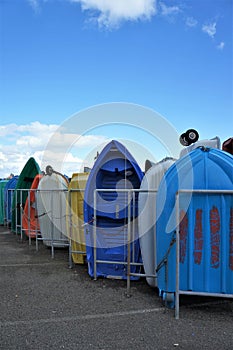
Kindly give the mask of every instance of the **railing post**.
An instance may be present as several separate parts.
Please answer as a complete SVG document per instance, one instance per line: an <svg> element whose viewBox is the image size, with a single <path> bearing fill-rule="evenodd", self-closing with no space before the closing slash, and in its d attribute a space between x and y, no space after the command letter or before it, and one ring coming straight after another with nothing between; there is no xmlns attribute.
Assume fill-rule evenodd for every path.
<svg viewBox="0 0 233 350"><path fill-rule="evenodd" d="M178 319L179 319L179 278L180 280L179 273L179 264L180 256L179 258L180 252L180 233L179 214L179 191L176 195L176 199L175 203L176 207L176 283L175 302L175 318Z"/></svg>

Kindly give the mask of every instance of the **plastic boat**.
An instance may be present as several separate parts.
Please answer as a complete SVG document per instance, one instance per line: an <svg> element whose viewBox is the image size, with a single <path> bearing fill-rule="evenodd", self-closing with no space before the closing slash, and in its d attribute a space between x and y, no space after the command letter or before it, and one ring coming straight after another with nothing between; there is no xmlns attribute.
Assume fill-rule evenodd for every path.
<svg viewBox="0 0 233 350"><path fill-rule="evenodd" d="M156 205L155 207L157 191L162 178L165 173L175 161L175 159L167 157L161 161L152 165L146 173L142 181L140 188L141 192L139 194L139 235L141 252L144 269L146 275L151 276L157 275L155 272L156 268L156 232L155 228L156 214ZM157 287L157 279L153 277L146 277L148 284L152 287Z"/></svg>
<svg viewBox="0 0 233 350"><path fill-rule="evenodd" d="M167 295L174 295L176 288L176 250L177 232L179 232L179 289L185 292L200 293L233 294L233 195L229 191L233 191L233 156L218 149L201 147L194 150L177 161L167 172L162 180L158 191L156 205L157 220L156 225L156 243L157 265L158 287L165 300Z"/></svg>
<svg viewBox="0 0 233 350"><path fill-rule="evenodd" d="M41 179L38 186L38 190L36 193L36 205L38 218L40 227L40 231L44 245L51 247L64 247L68 246L68 241L66 227L66 210L67 202L68 182L64 176L58 173L52 172L52 173L44 175Z"/></svg>
<svg viewBox="0 0 233 350"><path fill-rule="evenodd" d="M84 211L85 233L88 268L89 275L94 277L94 270L96 266L96 276L100 276L112 278L127 278L127 267L126 265L128 256L131 262L139 263L140 259L140 249L138 235L138 227L136 218L138 214L138 193L128 192L128 190L139 189L143 174L136 161L123 144L113 139L102 151L99 155L89 175L84 196ZM130 248L130 256L128 255L127 244L129 225L132 233ZM138 273L139 267L135 265L131 267L131 273ZM128 221L128 214L131 219Z"/></svg>
<svg viewBox="0 0 233 350"><path fill-rule="evenodd" d="M33 181L36 175L40 173L40 168L39 166L33 157L31 157L26 163L19 176L15 189L13 197L12 206L12 217L11 228L13 232L20 233L21 231L21 219L22 211L24 208L29 191L28 191L31 187Z"/></svg>
<svg viewBox="0 0 233 350"><path fill-rule="evenodd" d="M76 264L84 264L85 261L86 249L84 234L84 219L83 212L84 192L89 173L85 172L86 173L74 173L69 184L69 200L68 204L67 227L67 232L69 237L71 241L72 257L72 261Z"/></svg>
<svg viewBox="0 0 233 350"><path fill-rule="evenodd" d="M41 179L43 175L41 174L37 174L39 175L36 175L33 181L29 192L29 196L26 200L22 219L22 223L23 231L28 237L35 238L37 234L40 230L38 218L36 210L36 191L38 187L40 179Z"/></svg>

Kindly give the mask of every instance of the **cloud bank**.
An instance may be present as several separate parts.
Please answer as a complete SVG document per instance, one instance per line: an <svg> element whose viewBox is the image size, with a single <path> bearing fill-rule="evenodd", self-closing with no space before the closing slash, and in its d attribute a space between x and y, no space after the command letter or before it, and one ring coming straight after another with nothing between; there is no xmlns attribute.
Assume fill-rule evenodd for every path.
<svg viewBox="0 0 233 350"><path fill-rule="evenodd" d="M64 130L58 129L59 125L52 124L48 125L36 121L27 125L7 124L9 125L0 126L0 178L4 178L9 177L10 173L19 174L27 161L30 157L34 157L40 166L42 171L46 165L51 164L56 170L56 164L60 163L61 159L65 159L63 166L63 172L69 176L71 176L73 172L83 171L83 166L91 166L92 164L86 162L87 152L101 144L107 141L107 137L100 135L80 135L68 133ZM53 144L50 143L50 150L46 149L46 145L53 135ZM65 154L63 150L72 144L72 147L69 152Z"/></svg>
<svg viewBox="0 0 233 350"><path fill-rule="evenodd" d="M109 0L69 0L70 2L75 3L80 3L82 10L88 12L89 18L98 23L99 27L103 27L108 28L117 27L124 21L129 21L148 20L156 14L156 0L119 0L115 1Z"/></svg>

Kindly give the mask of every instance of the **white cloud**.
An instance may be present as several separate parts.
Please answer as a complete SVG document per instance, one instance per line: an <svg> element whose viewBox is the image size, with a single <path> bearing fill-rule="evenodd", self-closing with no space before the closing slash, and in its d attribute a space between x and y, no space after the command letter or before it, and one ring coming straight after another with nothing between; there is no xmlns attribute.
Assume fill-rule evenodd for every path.
<svg viewBox="0 0 233 350"><path fill-rule="evenodd" d="M186 25L189 27L196 27L198 23L198 22L195 18L191 17L187 17L186 20Z"/></svg>
<svg viewBox="0 0 233 350"><path fill-rule="evenodd" d="M178 6L172 5L174 6L167 6L164 2L160 2L159 5L160 5L161 13L164 16L168 16L177 14L181 12L181 10Z"/></svg>
<svg viewBox="0 0 233 350"><path fill-rule="evenodd" d="M156 0L92 0L68 0L71 2L80 4L83 11L88 11L91 19L97 22L100 27L110 28L114 27L118 27L121 22L126 21L149 20L152 16L156 14Z"/></svg>
<svg viewBox="0 0 233 350"><path fill-rule="evenodd" d="M39 2L39 0L27 0L29 4L32 8L34 11L35 12L37 13L40 9Z"/></svg>
<svg viewBox="0 0 233 350"><path fill-rule="evenodd" d="M17 129L21 132L29 132L33 134L41 134L45 132L46 133L53 133L58 127L58 125L54 124L46 125L48 124L41 124L40 122L36 121L34 122L29 123L31 124L21 125L17 126Z"/></svg>
<svg viewBox="0 0 233 350"><path fill-rule="evenodd" d="M213 23L205 24L202 26L202 31L207 34L212 38L214 38L214 37L216 33L216 24L218 23L214 22Z"/></svg>
<svg viewBox="0 0 233 350"><path fill-rule="evenodd" d="M21 147L25 147L29 148L34 149L39 147L40 148L44 146L43 137L39 138L35 136L31 136L27 135L29 136L23 136L16 140L16 145Z"/></svg>
<svg viewBox="0 0 233 350"><path fill-rule="evenodd" d="M7 159L6 155L2 152L0 152L0 159L1 163L0 166L2 166L2 162L7 161Z"/></svg>
<svg viewBox="0 0 233 350"><path fill-rule="evenodd" d="M225 43L224 42L220 42L218 46L217 44L217 49L222 50L224 49L225 45Z"/></svg>
<svg viewBox="0 0 233 350"><path fill-rule="evenodd" d="M94 160L94 156L90 156L95 148L100 146L108 140L109 141L107 137L100 135L81 135L68 133L64 133L56 132L50 140L48 144L43 153L41 160L42 167L45 168L47 164L49 164L59 171L67 174L71 176L73 172L77 172L80 168L82 172L85 165L86 166L91 167L93 162L90 160Z"/></svg>
<svg viewBox="0 0 233 350"><path fill-rule="evenodd" d="M17 136L23 134L37 135L50 134L54 133L57 129L59 125L51 124L52 125L41 124L40 122L36 121L37 122L32 122L26 125L9 124L0 126L0 135L1 137L10 136Z"/></svg>
<svg viewBox="0 0 233 350"><path fill-rule="evenodd" d="M63 172L70 176L75 172L80 171L80 167L86 165L84 159L87 153L93 148L106 141L106 137L101 135L81 135L68 133L57 125L51 124L52 125L43 124L39 122L33 122L27 125L8 124L0 127L0 178L8 177L10 173L19 174L27 161L30 157L34 157L43 170L46 165L52 164L56 170L56 165L62 166ZM49 150L47 145L50 140L53 140L49 144Z"/></svg>
<svg viewBox="0 0 233 350"><path fill-rule="evenodd" d="M50 151L54 150L63 149L63 150L71 147L77 149L88 147L92 147L95 146L101 142L105 142L106 141L106 137L105 136L97 135L82 135L78 134L66 133L65 130L58 130L52 134L52 138L47 140L47 143L49 140L49 145L45 148L48 149L48 146Z"/></svg>

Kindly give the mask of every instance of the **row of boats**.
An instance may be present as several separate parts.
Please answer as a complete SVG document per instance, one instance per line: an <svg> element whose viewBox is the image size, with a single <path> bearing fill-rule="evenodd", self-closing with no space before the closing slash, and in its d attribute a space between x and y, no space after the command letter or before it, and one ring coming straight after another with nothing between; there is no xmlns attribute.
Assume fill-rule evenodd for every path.
<svg viewBox="0 0 233 350"><path fill-rule="evenodd" d="M7 180L0 180L1 195L0 200L0 224L9 224L14 233L42 240L45 245L54 248L69 246L73 263L82 264L87 262L89 275L94 278L101 277L129 279L137 279L144 275L150 287L157 287L161 296L166 300L167 304L174 305L176 295L184 293L233 296L233 139L226 140L221 147L219 137L209 140L196 141L183 149L178 160L168 157L157 163L146 161L145 171L142 171L136 161L124 145L114 139L102 150L89 172L74 173L70 180L48 166L43 175L34 158L30 158L19 175Z"/></svg>

